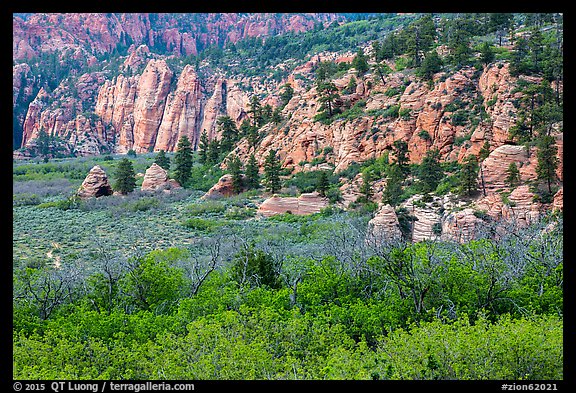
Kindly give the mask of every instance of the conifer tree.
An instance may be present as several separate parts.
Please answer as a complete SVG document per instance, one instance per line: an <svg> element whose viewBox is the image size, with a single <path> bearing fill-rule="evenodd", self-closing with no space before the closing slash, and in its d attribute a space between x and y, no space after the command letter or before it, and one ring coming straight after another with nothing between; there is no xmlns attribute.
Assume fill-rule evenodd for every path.
<svg viewBox="0 0 576 393"><path fill-rule="evenodd" d="M206 152L206 164L210 165L214 165L218 163L219 162L220 152L220 141L216 140L217 139L212 139L208 144Z"/></svg>
<svg viewBox="0 0 576 393"><path fill-rule="evenodd" d="M323 109L328 111L328 116L331 117L335 114L335 104L336 100L340 98L338 91L338 89L333 82L321 82L317 89L320 95L319 101L322 105Z"/></svg>
<svg viewBox="0 0 576 393"><path fill-rule="evenodd" d="M229 158L228 165L228 170L232 177L232 188L233 192L237 194L242 192L244 188L244 183L242 171L242 164L238 156L233 155Z"/></svg>
<svg viewBox="0 0 576 393"><path fill-rule="evenodd" d="M538 147L537 157L538 161L536 171L538 180L546 182L549 194L552 194L552 184L556 178L556 170L558 166L557 149L554 137L549 135L545 135L539 138L537 147Z"/></svg>
<svg viewBox="0 0 576 393"><path fill-rule="evenodd" d="M220 148L222 152L227 152L231 151L235 143L238 139L238 130L233 120L228 116L222 116L217 119L217 124L220 128L221 133Z"/></svg>
<svg viewBox="0 0 576 393"><path fill-rule="evenodd" d="M506 183L510 189L513 189L519 186L520 184L521 179L519 170L515 162L511 162L509 165L508 169L506 171Z"/></svg>
<svg viewBox="0 0 576 393"><path fill-rule="evenodd" d="M177 150L175 154L174 160L176 168L175 169L175 178L178 182L178 183L184 187L186 187L191 175L191 171L193 164L193 154L191 146L190 141L186 135L183 135L180 139L177 146Z"/></svg>
<svg viewBox="0 0 576 393"><path fill-rule="evenodd" d="M406 141L400 140L396 140L393 144L395 156L396 156L396 163L401 171L402 175L406 176L409 172L408 161L409 163L408 156L408 145Z"/></svg>
<svg viewBox="0 0 576 393"><path fill-rule="evenodd" d="M280 99L281 101L280 108L284 108L287 104L292 98L294 93L294 90L291 85L287 83L283 86L283 90L280 94Z"/></svg>
<svg viewBox="0 0 576 393"><path fill-rule="evenodd" d="M277 193L281 188L281 182L280 175L281 165L275 150L270 150L269 154L266 158L264 169L264 181L266 189L272 193Z"/></svg>
<svg viewBox="0 0 576 393"><path fill-rule="evenodd" d="M114 189L124 195L125 195L131 192L135 189L136 183L135 174L132 163L128 158L124 158L118 162L118 166L115 173L115 182Z"/></svg>
<svg viewBox="0 0 576 393"><path fill-rule="evenodd" d="M444 175L442 168L439 161L439 151L436 149L427 152L420 166L419 171L419 178L421 182L421 191L425 193L428 192L434 191L438 185Z"/></svg>
<svg viewBox="0 0 576 393"><path fill-rule="evenodd" d="M485 182L484 180L483 167L482 162L489 156L490 152L490 143L487 141L485 141L480 151L479 152L479 158L478 156L480 173L481 180L481 184L483 195L486 196Z"/></svg>
<svg viewBox="0 0 576 393"><path fill-rule="evenodd" d="M383 192L382 199L383 204L389 204L392 206L397 206L400 202L400 198L402 194L402 186L403 174L401 169L398 164L393 164L388 167L387 172L387 179L386 186Z"/></svg>
<svg viewBox="0 0 576 393"><path fill-rule="evenodd" d="M316 190L322 197L326 196L326 193L330 185L329 179L328 175L326 171L321 171L321 172L316 185Z"/></svg>
<svg viewBox="0 0 576 393"><path fill-rule="evenodd" d="M164 169L168 171L170 168L170 158L166 156L166 154L164 150L160 150L157 154L154 161L155 163Z"/></svg>
<svg viewBox="0 0 576 393"><path fill-rule="evenodd" d="M367 171L362 171L362 183L360 187L359 192L361 195L357 198L357 202L365 203L370 202L373 195L373 191L371 182L372 180L370 173Z"/></svg>
<svg viewBox="0 0 576 393"><path fill-rule="evenodd" d="M352 67L356 69L357 76L361 76L365 74L369 69L369 67L366 56L362 48L358 48L356 55L352 61Z"/></svg>
<svg viewBox="0 0 576 393"><path fill-rule="evenodd" d="M254 153L252 153L249 158L248 162L245 169L245 182L246 188L251 189L256 189L260 187L260 181L259 170L257 162Z"/></svg>
<svg viewBox="0 0 576 393"><path fill-rule="evenodd" d="M262 111L262 107L259 99L257 95L253 95L250 100L250 110L248 111L252 116L252 126L257 127L258 127L262 126L263 122Z"/></svg>
<svg viewBox="0 0 576 393"><path fill-rule="evenodd" d="M200 137L198 148L198 160L201 164L205 164L207 160L207 149L208 151L209 140L206 131L207 130L203 130Z"/></svg>
<svg viewBox="0 0 576 393"><path fill-rule="evenodd" d="M460 172L459 180L460 194L470 196L478 189L478 184L477 180L478 176L478 163L477 159L475 155L469 155L464 161L463 165Z"/></svg>

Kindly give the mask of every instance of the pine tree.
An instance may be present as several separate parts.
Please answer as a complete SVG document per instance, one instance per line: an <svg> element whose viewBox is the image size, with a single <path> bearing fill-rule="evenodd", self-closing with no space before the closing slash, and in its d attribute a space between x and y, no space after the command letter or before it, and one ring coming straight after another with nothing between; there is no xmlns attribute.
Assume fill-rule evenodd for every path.
<svg viewBox="0 0 576 393"><path fill-rule="evenodd" d="M178 182L178 183L184 187L186 187L191 175L191 171L193 164L193 154L191 146L190 141L187 136L183 135L180 139L177 146L177 150L175 154L174 160L176 168L175 169L175 178Z"/></svg>
<svg viewBox="0 0 576 393"><path fill-rule="evenodd" d="M237 194L241 193L244 187L244 181L242 171L242 164L238 156L233 155L229 158L228 165L228 170L232 177L232 188L233 192Z"/></svg>
<svg viewBox="0 0 576 393"><path fill-rule="evenodd" d="M419 171L419 178L421 182L421 191L425 193L434 191L443 177L444 173L440 164L439 157L439 151L436 149L427 152L420 166Z"/></svg>
<svg viewBox="0 0 576 393"><path fill-rule="evenodd" d="M227 152L231 151L235 143L238 139L238 130L233 120L228 116L222 116L217 119L217 124L220 128L221 134L220 147L222 152Z"/></svg>
<svg viewBox="0 0 576 393"><path fill-rule="evenodd" d="M203 130L200 137L198 148L199 157L198 160L201 164L205 164L207 160L207 151L209 143L209 140L207 135L206 130Z"/></svg>
<svg viewBox="0 0 576 393"><path fill-rule="evenodd" d="M538 150L537 157L538 161L536 171L538 180L543 181L547 183L548 193L552 194L552 184L556 179L556 171L558 167L557 149L554 137L547 135L540 137L537 144Z"/></svg>
<svg viewBox="0 0 576 393"><path fill-rule="evenodd" d="M250 110L248 111L252 116L252 126L256 127L260 127L263 123L262 112L262 107L259 99L257 95L253 95L250 100Z"/></svg>
<svg viewBox="0 0 576 393"><path fill-rule="evenodd" d="M385 78L383 78L393 70L385 63L376 62L372 67L372 68L380 78L380 81L381 79L383 85L385 85Z"/></svg>
<svg viewBox="0 0 576 393"><path fill-rule="evenodd" d="M154 161L155 163L164 169L168 171L170 168L170 158L166 156L166 154L164 150L160 150L157 154Z"/></svg>
<svg viewBox="0 0 576 393"><path fill-rule="evenodd" d="M356 72L358 76L362 76L363 75L369 70L369 66L367 60L367 59L362 48L359 48L352 62L351 66L356 69Z"/></svg>
<svg viewBox="0 0 576 393"><path fill-rule="evenodd" d="M519 186L520 184L521 179L519 170L515 162L511 162L509 165L508 169L506 171L506 177L505 181L507 186L511 189L513 189Z"/></svg>
<svg viewBox="0 0 576 393"><path fill-rule="evenodd" d="M253 152L249 158L248 162L245 169L245 184L247 189L256 189L260 187L260 183L259 168Z"/></svg>
<svg viewBox="0 0 576 393"><path fill-rule="evenodd" d="M460 172L459 180L460 194L465 195L471 196L478 188L478 184L477 180L478 176L478 163L477 159L475 155L469 155L464 161L463 165Z"/></svg>
<svg viewBox="0 0 576 393"><path fill-rule="evenodd" d="M219 162L220 152L220 141L216 140L217 139L212 139L208 144L206 152L206 164L209 165L214 165L218 163Z"/></svg>
<svg viewBox="0 0 576 393"><path fill-rule="evenodd" d="M434 43L436 35L436 30L434 22L431 15L426 15L410 24L406 30L407 36L406 38L407 52L413 59L413 64L417 67L419 67L422 61L421 54L429 51Z"/></svg>
<svg viewBox="0 0 576 393"><path fill-rule="evenodd" d="M403 174L400 166L396 164L393 164L388 167L387 172L387 181L386 186L383 192L382 199L383 204L389 204L392 206L397 206L400 202L400 198L402 194L402 186Z"/></svg>
<svg viewBox="0 0 576 393"><path fill-rule="evenodd" d="M280 94L280 99L281 101L280 108L284 108L291 99L293 97L294 91L294 90L291 85L287 83L283 86L283 90Z"/></svg>
<svg viewBox="0 0 576 393"><path fill-rule="evenodd" d="M349 82L344 91L347 94L351 94L355 92L357 87L357 82L353 75L349 81Z"/></svg>
<svg viewBox="0 0 576 393"><path fill-rule="evenodd" d="M490 143L486 140L483 145L480 151L479 152L479 158L478 156L479 162L485 161L484 160L489 156L490 152Z"/></svg>
<svg viewBox="0 0 576 393"><path fill-rule="evenodd" d="M270 119L274 124L278 124L282 122L283 118L280 112L281 112L281 108L280 107L276 107L273 111Z"/></svg>
<svg viewBox="0 0 576 393"><path fill-rule="evenodd" d="M321 97L318 100L322 105L324 111L328 110L328 116L331 117L335 114L335 103L340 97L338 89L333 82L323 82L319 84L317 89Z"/></svg>
<svg viewBox="0 0 576 393"><path fill-rule="evenodd" d="M118 164L115 174L115 182L114 189L124 195L125 195L131 192L135 189L136 183L135 174L132 163L128 158L123 158Z"/></svg>
<svg viewBox="0 0 576 393"><path fill-rule="evenodd" d="M281 165L275 150L270 150L269 154L266 158L264 166L264 181L266 189L272 193L278 192L281 188L281 182L280 175Z"/></svg>
<svg viewBox="0 0 576 393"><path fill-rule="evenodd" d="M485 181L484 182L483 167L482 163L490 154L490 143L487 141L485 141L480 151L479 152L479 164L481 181L482 191L484 196L486 196Z"/></svg>
<svg viewBox="0 0 576 393"><path fill-rule="evenodd" d="M395 156L396 156L396 163L401 171L401 172L405 177L409 173L408 158L408 145L406 141L400 140L396 140L393 144Z"/></svg>
<svg viewBox="0 0 576 393"><path fill-rule="evenodd" d="M321 196L325 197L326 193L330 186L330 183L328 175L326 171L321 171L321 172L316 185L316 190Z"/></svg>
<svg viewBox="0 0 576 393"><path fill-rule="evenodd" d="M362 183L360 187L359 192L361 195L357 198L357 202L365 203L370 202L373 195L373 191L371 182L372 180L370 173L367 171L362 171Z"/></svg>
<svg viewBox="0 0 576 393"><path fill-rule="evenodd" d="M493 47L489 42L485 42L481 45L480 52L480 60L482 64L487 65L494 61L495 55Z"/></svg>

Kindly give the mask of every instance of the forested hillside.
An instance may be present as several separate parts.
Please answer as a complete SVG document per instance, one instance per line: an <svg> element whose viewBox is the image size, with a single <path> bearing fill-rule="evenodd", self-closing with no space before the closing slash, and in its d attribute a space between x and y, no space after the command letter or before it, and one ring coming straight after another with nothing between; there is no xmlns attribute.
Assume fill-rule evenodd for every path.
<svg viewBox="0 0 576 393"><path fill-rule="evenodd" d="M92 14L13 14L13 379L24 380L449 380L564 381L563 168L563 13L257 14Z"/></svg>

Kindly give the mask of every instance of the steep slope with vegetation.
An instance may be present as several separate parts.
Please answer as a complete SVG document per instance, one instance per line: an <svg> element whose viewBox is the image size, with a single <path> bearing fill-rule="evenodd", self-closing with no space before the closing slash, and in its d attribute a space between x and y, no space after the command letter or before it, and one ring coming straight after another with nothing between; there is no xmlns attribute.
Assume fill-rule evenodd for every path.
<svg viewBox="0 0 576 393"><path fill-rule="evenodd" d="M182 379L563 380L563 14L493 14L36 14L14 15L13 314L13 379L178 380ZM105 193L78 192L88 179L96 191L101 180ZM286 201L303 200L304 209L290 210Z"/></svg>

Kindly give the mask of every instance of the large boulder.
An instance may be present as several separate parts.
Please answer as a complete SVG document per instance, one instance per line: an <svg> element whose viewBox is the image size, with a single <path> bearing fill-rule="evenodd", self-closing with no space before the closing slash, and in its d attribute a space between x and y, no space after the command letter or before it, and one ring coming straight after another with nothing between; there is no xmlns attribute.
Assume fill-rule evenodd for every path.
<svg viewBox="0 0 576 393"><path fill-rule="evenodd" d="M113 191L106 174L104 170L100 166L96 165L90 171L77 192L77 196L83 199L94 197L108 196L113 194Z"/></svg>
<svg viewBox="0 0 576 393"><path fill-rule="evenodd" d="M289 212L298 215L306 215L318 213L324 208L328 206L329 200L321 196L316 192L311 193L304 193L297 197L281 197L274 195L263 202L258 209L259 214L265 217L269 217L273 215L287 213Z"/></svg>
<svg viewBox="0 0 576 393"><path fill-rule="evenodd" d="M472 240L478 237L478 233L484 221L476 215L474 209L470 208L467 208L462 210L450 213L442 223L442 240L456 241L462 243Z"/></svg>
<svg viewBox="0 0 576 393"><path fill-rule="evenodd" d="M552 207L553 210L563 211L563 187L561 187L556 193L553 200Z"/></svg>
<svg viewBox="0 0 576 393"><path fill-rule="evenodd" d="M167 171L155 163L154 163L146 170L142 184L141 189L143 191L155 191L161 189L180 188L179 184L176 180L169 179Z"/></svg>
<svg viewBox="0 0 576 393"><path fill-rule="evenodd" d="M394 208L391 205L387 204L381 206L373 218L369 221L368 226L369 229L368 234L368 239L378 242L389 240L401 239L402 234L400 230L399 222Z"/></svg>
<svg viewBox="0 0 576 393"><path fill-rule="evenodd" d="M233 176L230 174L225 174L220 178L218 182L205 193L200 199L216 199L224 197L229 197L235 194L233 186ZM244 175L241 176L244 178Z"/></svg>

